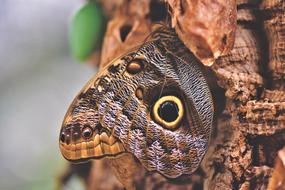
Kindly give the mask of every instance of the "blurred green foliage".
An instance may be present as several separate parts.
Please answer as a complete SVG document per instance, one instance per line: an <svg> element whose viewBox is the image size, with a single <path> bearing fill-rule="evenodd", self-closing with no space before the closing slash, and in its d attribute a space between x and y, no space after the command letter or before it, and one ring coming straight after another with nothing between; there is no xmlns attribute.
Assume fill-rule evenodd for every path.
<svg viewBox="0 0 285 190"><path fill-rule="evenodd" d="M99 46L102 39L104 28L104 17L102 11L100 7L97 3L93 2L89 2L79 9L74 16L71 23L70 31L69 35L71 50L74 57L76 59L79 61L84 61L91 55L95 48Z"/></svg>

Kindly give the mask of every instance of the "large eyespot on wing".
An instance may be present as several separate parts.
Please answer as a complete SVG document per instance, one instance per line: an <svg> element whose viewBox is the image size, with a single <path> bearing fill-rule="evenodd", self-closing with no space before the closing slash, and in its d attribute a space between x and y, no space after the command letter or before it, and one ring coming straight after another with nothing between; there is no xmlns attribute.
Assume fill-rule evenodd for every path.
<svg viewBox="0 0 285 190"><path fill-rule="evenodd" d="M165 128L171 130L173 130L177 128L181 121L184 116L184 108L181 101L178 97L168 95L170 96L164 96L158 99L155 103L152 109L153 120L160 124L161 125Z"/></svg>

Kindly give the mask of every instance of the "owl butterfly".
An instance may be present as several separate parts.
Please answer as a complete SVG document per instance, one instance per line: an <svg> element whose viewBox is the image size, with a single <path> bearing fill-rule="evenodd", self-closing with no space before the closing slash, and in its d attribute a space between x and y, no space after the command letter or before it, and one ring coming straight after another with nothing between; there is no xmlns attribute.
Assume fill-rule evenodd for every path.
<svg viewBox="0 0 285 190"><path fill-rule="evenodd" d="M156 171L169 178L175 178L183 174L191 174L197 169L207 149L212 126L214 109L211 93L205 78L201 70L201 65L198 61L179 39L173 30L165 28L158 28L144 44L110 63L99 73L91 79L74 100L66 113L60 133L59 142L60 150L66 159L73 162L106 157L116 157L126 152L132 153L148 171Z"/></svg>

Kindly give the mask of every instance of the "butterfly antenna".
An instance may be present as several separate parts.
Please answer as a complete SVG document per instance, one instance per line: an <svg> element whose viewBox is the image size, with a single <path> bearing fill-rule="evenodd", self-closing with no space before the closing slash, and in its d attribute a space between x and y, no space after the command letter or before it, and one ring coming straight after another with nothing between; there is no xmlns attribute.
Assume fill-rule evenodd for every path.
<svg viewBox="0 0 285 190"><path fill-rule="evenodd" d="M167 81L166 75L165 75L162 86L161 85L160 95L159 93L159 98L161 98L162 94L166 84L166 79Z"/></svg>
<svg viewBox="0 0 285 190"><path fill-rule="evenodd" d="M170 13L170 9L168 4L166 2L165 4L165 8L167 11L167 13L164 21L162 22L152 22L156 25L159 25L165 28L169 28ZM155 30L153 31L145 38L144 43L140 46L136 52L137 55L138 52L151 36L152 38L154 34L160 31ZM165 75L162 86L161 87L159 95L159 98L161 98L163 91L166 85L167 80L167 76ZM167 67L166 69L168 69ZM166 72L167 74L167 71Z"/></svg>
<svg viewBox="0 0 285 190"><path fill-rule="evenodd" d="M143 42L136 51L135 54L136 55L146 43L148 39L152 37L153 35L153 33L154 35L156 31L154 30L155 31L151 31L146 37L143 41Z"/></svg>
<svg viewBox="0 0 285 190"><path fill-rule="evenodd" d="M156 30L154 30L150 32L146 37L143 42L140 46L135 53L136 55L140 50L145 44L149 38L153 37L153 35L159 31ZM168 23L169 18L169 14L167 14L165 20L166 21L160 22L153 22L153 25L160 25L165 28L168 28L169 22ZM169 9L169 5L167 4L165 4L165 10L166 8L168 12Z"/></svg>

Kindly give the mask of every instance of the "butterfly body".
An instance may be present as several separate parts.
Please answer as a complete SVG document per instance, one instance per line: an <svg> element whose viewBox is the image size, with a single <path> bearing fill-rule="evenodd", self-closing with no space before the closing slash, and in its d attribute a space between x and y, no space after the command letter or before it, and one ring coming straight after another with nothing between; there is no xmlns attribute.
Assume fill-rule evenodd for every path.
<svg viewBox="0 0 285 190"><path fill-rule="evenodd" d="M64 157L72 161L82 161L94 158L101 158L107 156L116 156L125 152L131 152L148 171L156 171L167 177L175 178L183 174L193 173L198 167L207 149L212 127L214 108L211 93L198 61L176 36L175 32L169 29L159 28L148 42L110 63L86 85L75 99L66 114L60 134L60 148Z"/></svg>

